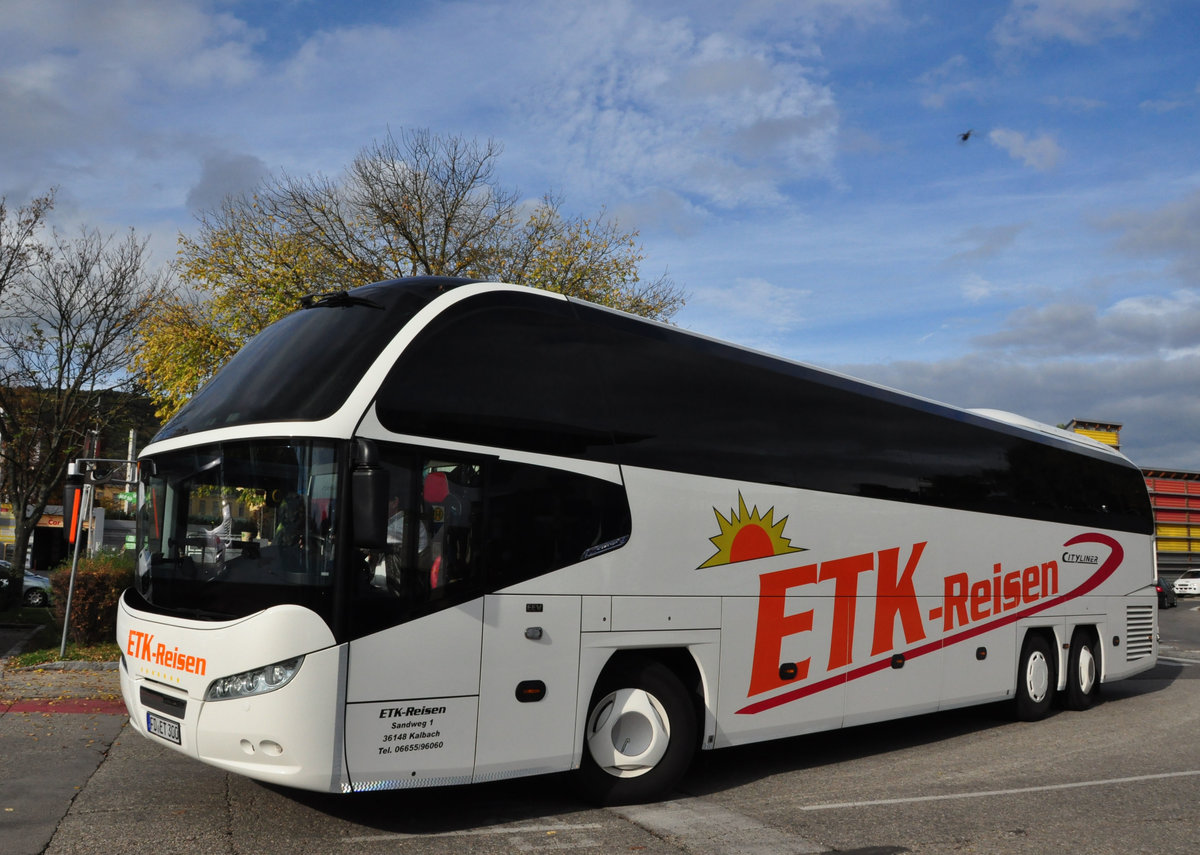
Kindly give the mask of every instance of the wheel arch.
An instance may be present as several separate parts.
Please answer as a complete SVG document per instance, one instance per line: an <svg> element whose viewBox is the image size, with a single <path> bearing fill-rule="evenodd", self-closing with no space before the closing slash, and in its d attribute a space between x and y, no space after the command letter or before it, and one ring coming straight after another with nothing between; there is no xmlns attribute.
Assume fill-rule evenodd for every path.
<svg viewBox="0 0 1200 855"><path fill-rule="evenodd" d="M702 668L687 646L623 647L608 650L587 693L580 689L580 709L585 723L578 729L580 754L574 781L584 798L602 805L637 803L665 798L686 772L704 739L705 705L703 699L704 684Z"/></svg>
<svg viewBox="0 0 1200 855"><path fill-rule="evenodd" d="M1056 695L1061 671L1061 646L1057 639L1060 626L1040 624L1025 628L1018 640L1016 666L1014 670L1013 709L1018 720L1029 722L1042 719L1050 712ZM1045 674L1046 684L1041 687L1041 678L1032 670L1028 670L1027 650L1031 657L1034 652L1039 652L1046 667L1051 673ZM1030 692L1036 686L1045 691L1039 696Z"/></svg>
<svg viewBox="0 0 1200 855"><path fill-rule="evenodd" d="M658 662L672 672L687 691L692 701L697 723L705 723L709 706L707 699L707 682L696 658L687 646L680 647L624 648L614 650L593 682L587 697L588 707L595 701L598 688L609 674L634 660L649 660ZM703 743L703 734L707 728L698 728Z"/></svg>
<svg viewBox="0 0 1200 855"><path fill-rule="evenodd" d="M1029 631L1040 631L1044 633L1055 654L1057 682L1056 691L1063 692L1067 686L1067 676L1072 644L1077 632L1086 632L1092 641L1092 650L1097 662L1099 682L1104 682L1104 669L1106 660L1099 620L1090 618L1068 619L1054 626L1038 627L1031 627ZM1023 636L1018 645L1018 651L1024 642Z"/></svg>
<svg viewBox="0 0 1200 855"><path fill-rule="evenodd" d="M1106 652L1098 623L1084 621L1070 625L1066 643L1062 651L1064 660L1070 657L1070 646L1077 633L1083 632L1089 636L1092 643L1092 654L1096 660L1097 670L1097 682L1104 683L1106 660ZM1065 662L1064 664L1062 681L1065 681Z"/></svg>
<svg viewBox="0 0 1200 855"><path fill-rule="evenodd" d="M696 631L685 633L672 633L670 638L662 638L660 633L630 633L628 638L619 638L617 633L599 633L585 641L581 650L577 707L576 740L573 765L577 767L582 760L584 726L589 708L596 699L595 694L607 674L631 659L639 658L658 662L671 671L687 691L694 707L697 725L697 748L705 749L712 748L715 741L716 717L720 647L718 631Z"/></svg>

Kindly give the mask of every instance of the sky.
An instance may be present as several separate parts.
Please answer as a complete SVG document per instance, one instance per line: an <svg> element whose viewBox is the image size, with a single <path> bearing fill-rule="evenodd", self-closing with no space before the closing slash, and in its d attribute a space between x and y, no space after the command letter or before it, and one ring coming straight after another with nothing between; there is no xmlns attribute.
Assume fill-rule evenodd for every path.
<svg viewBox="0 0 1200 855"><path fill-rule="evenodd" d="M1053 425L1075 419L1122 423L1122 448L1139 466L1200 471L1200 6L1197 0L588 0L325 2L309 0L0 0L0 192L11 208L57 186L53 226L68 235L84 227L148 237L155 264L171 263L179 234L194 234L197 214L275 174L339 176L362 147L409 128L500 143L499 181L532 201L555 192L567 214L610 216L640 236L645 278L668 273L689 297L672 322L688 329L964 407L1005 409Z"/></svg>

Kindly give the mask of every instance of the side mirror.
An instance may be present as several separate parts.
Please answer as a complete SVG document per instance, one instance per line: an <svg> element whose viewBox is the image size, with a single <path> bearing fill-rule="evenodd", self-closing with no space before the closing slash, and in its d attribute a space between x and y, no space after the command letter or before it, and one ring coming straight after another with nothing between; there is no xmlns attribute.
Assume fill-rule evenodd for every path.
<svg viewBox="0 0 1200 855"><path fill-rule="evenodd" d="M387 545L388 497L389 480L387 471L378 464L378 452L374 442L364 439L356 439L351 488L353 538L354 546L367 549L382 548Z"/></svg>

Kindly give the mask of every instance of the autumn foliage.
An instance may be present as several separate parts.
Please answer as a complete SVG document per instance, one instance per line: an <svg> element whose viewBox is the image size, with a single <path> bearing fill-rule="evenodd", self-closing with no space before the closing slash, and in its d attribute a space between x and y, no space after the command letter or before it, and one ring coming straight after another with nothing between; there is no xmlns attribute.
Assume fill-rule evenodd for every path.
<svg viewBox="0 0 1200 855"><path fill-rule="evenodd" d="M253 194L227 198L218 209L201 214L197 235L180 237L178 271L184 290L164 301L146 326L133 362L161 417L169 418L260 329L296 309L303 295L348 289L377 281L415 275L444 275L516 283L563 293L660 320L668 319L683 303L683 293L666 274L643 281L639 269L644 257L635 231L626 231L602 212L594 218L564 215L559 199L548 194L535 202L526 201L495 179L499 146L413 131L366 146L341 178L283 176L268 180Z"/></svg>
<svg viewBox="0 0 1200 855"><path fill-rule="evenodd" d="M134 583L133 561L130 553L101 553L92 557L81 557L77 566L74 588L72 594L69 639L80 645L90 645L111 640L115 637L118 601L122 592ZM66 609L71 563L67 561L51 574L52 598L56 619L62 624Z"/></svg>

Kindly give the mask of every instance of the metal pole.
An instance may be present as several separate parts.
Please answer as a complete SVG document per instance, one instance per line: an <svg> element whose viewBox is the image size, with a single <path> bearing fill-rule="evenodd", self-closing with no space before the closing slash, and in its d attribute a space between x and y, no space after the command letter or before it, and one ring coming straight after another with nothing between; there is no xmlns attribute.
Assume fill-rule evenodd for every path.
<svg viewBox="0 0 1200 855"><path fill-rule="evenodd" d="M65 657L72 599L79 557L84 515L84 510L89 504L92 485L86 481L82 486L83 493L80 513L76 521L75 542L74 551L63 622L62 638L60 648L60 660Z"/></svg>
<svg viewBox="0 0 1200 855"><path fill-rule="evenodd" d="M130 429L129 434L127 452L126 477L124 492L128 493L132 491L132 484L135 472L134 454L136 439L136 430ZM126 499L123 506L124 511L128 513L130 509L130 501Z"/></svg>

